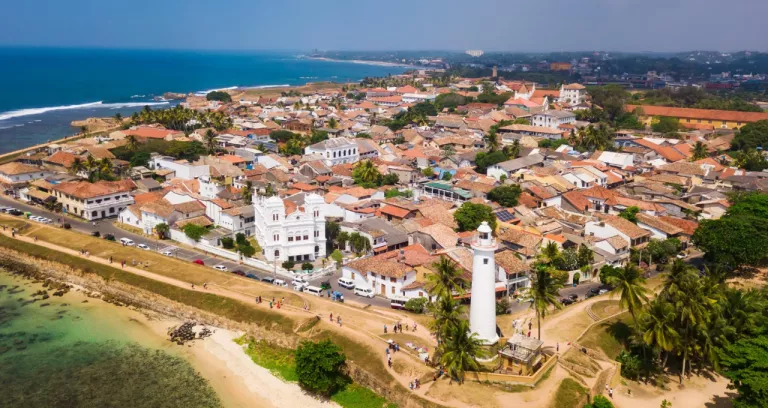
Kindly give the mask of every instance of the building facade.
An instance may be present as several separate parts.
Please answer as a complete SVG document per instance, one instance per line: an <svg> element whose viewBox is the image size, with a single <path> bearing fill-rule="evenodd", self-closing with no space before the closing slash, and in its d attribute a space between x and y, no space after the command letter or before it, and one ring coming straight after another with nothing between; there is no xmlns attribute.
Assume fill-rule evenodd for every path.
<svg viewBox="0 0 768 408"><path fill-rule="evenodd" d="M291 202L283 200L277 197L259 198L253 203L254 234L262 249L266 259L270 261L311 261L326 256L325 218L322 209L325 203L323 198L316 194L307 194L304 200L304 205L300 207Z"/></svg>
<svg viewBox="0 0 768 408"><path fill-rule="evenodd" d="M135 184L129 180L113 182L101 181L94 183L83 181L61 183L53 187L53 194L62 205L62 210L87 220L96 220L109 217L116 216L123 210L135 202L129 192L135 189Z"/></svg>
<svg viewBox="0 0 768 408"><path fill-rule="evenodd" d="M330 139L305 147L305 155L317 154L320 155L327 166L332 166L340 164L355 163L360 160L358 146L355 142L343 137L339 137Z"/></svg>

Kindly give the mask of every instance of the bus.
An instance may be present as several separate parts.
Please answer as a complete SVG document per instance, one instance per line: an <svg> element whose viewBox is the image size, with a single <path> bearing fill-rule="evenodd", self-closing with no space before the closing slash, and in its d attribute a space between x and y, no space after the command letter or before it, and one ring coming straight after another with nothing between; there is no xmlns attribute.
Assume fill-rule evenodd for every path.
<svg viewBox="0 0 768 408"><path fill-rule="evenodd" d="M391 298L390 299L390 305L392 309L394 309L401 310L405 308L405 304L409 299L403 296L395 296Z"/></svg>

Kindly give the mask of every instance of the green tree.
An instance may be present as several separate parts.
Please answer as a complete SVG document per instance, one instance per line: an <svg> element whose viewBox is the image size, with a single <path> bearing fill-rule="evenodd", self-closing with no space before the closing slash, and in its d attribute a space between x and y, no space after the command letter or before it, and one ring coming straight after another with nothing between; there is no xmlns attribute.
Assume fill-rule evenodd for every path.
<svg viewBox="0 0 768 408"><path fill-rule="evenodd" d="M205 143L207 149L209 154L213 155L216 151L216 134L212 129L208 129L205 133L204 139Z"/></svg>
<svg viewBox="0 0 768 408"><path fill-rule="evenodd" d="M594 261L594 252L585 245L581 244L578 250L578 266L581 267L590 266Z"/></svg>
<svg viewBox="0 0 768 408"><path fill-rule="evenodd" d="M378 169L371 160L364 160L357 163L353 170L352 176L356 184L365 187L377 187L382 177Z"/></svg>
<svg viewBox="0 0 768 408"><path fill-rule="evenodd" d="M348 381L342 371L346 362L346 358L340 347L329 340L319 342L303 341L299 345L295 352L296 371L299 384L304 389L316 394L327 396L331 395L343 387Z"/></svg>
<svg viewBox="0 0 768 408"><path fill-rule="evenodd" d="M218 101L226 103L232 102L232 99L230 95L225 91L210 91L206 96L206 100L211 101Z"/></svg>
<svg viewBox="0 0 768 408"><path fill-rule="evenodd" d="M519 140L514 140L512 144L510 145L506 145L503 149L504 154L506 155L509 160L511 160L515 159L519 157L521 152L521 146Z"/></svg>
<svg viewBox="0 0 768 408"><path fill-rule="evenodd" d="M364 254L369 252L372 250L372 246L370 240L366 237L357 232L353 232L349 237L349 241L354 251L358 254Z"/></svg>
<svg viewBox="0 0 768 408"><path fill-rule="evenodd" d="M758 337L743 339L726 346L720 353L721 364L723 368L722 374L731 380L733 386L739 393L734 402L734 408L765 408L768 404L768 355L768 336L763 335Z"/></svg>
<svg viewBox="0 0 768 408"><path fill-rule="evenodd" d="M245 184L242 190L242 194L245 204L249 205L252 204L253 192L253 185L252 183L249 179Z"/></svg>
<svg viewBox="0 0 768 408"><path fill-rule="evenodd" d="M430 295L437 297L451 297L455 294L461 294L465 293L465 289L467 282L463 275L463 270L457 266L453 260L446 256L441 256L440 259L432 264L433 273L427 274L427 287Z"/></svg>
<svg viewBox="0 0 768 408"><path fill-rule="evenodd" d="M453 177L451 173L447 171L445 172L444 172L441 178L444 181L450 181L452 178Z"/></svg>
<svg viewBox="0 0 768 408"><path fill-rule="evenodd" d="M434 177L434 170L430 167L424 167L426 168L422 169L422 175L425 177L431 178Z"/></svg>
<svg viewBox="0 0 768 408"><path fill-rule="evenodd" d="M478 357L483 358L486 354L482 342L478 337L476 333L471 333L467 320L461 320L459 325L449 330L440 345L441 358L440 361L450 376L451 380L456 379L459 384L463 384L466 371L474 371L479 369Z"/></svg>
<svg viewBox="0 0 768 408"><path fill-rule="evenodd" d="M482 152L478 152L475 158L476 171L479 173L485 174L488 167L501 162L507 161L508 159L507 155L502 151L495 151L490 153Z"/></svg>
<svg viewBox="0 0 768 408"><path fill-rule="evenodd" d="M331 117L328 122L328 127L331 129L336 129L338 126L338 121L336 118L332 117Z"/></svg>
<svg viewBox="0 0 768 408"><path fill-rule="evenodd" d="M761 147L765 149L768 148L768 120L762 120L746 124L737 131L731 143L733 150L740 150L744 151Z"/></svg>
<svg viewBox="0 0 768 408"><path fill-rule="evenodd" d="M69 170L71 174L76 174L86 169L85 165L79 157L75 157Z"/></svg>
<svg viewBox="0 0 768 408"><path fill-rule="evenodd" d="M627 266L618 270L615 275L608 280L609 284L615 287L615 290L611 292L611 298L618 293L620 297L619 302L619 306L623 309L627 309L632 316L636 324L637 322L637 314L648 300L648 289L644 286L645 280L642 275L642 270L633 264L628 264Z"/></svg>
<svg viewBox="0 0 768 408"><path fill-rule="evenodd" d="M558 299L558 294L563 285L553 276L551 268L546 265L540 264L535 264L533 270L529 276L531 284L529 290L529 294L533 300L529 308L534 308L537 319L538 339L541 340L541 320L546 317L550 306L558 309L562 308L562 304Z"/></svg>
<svg viewBox="0 0 768 408"><path fill-rule="evenodd" d="M221 244L223 248L228 249L233 249L235 245L234 246L234 242L233 238L229 237L223 237L221 240Z"/></svg>
<svg viewBox="0 0 768 408"><path fill-rule="evenodd" d="M238 245L237 248L241 255L247 258L253 257L257 251L257 249L250 245Z"/></svg>
<svg viewBox="0 0 768 408"><path fill-rule="evenodd" d="M283 143L287 142L288 140L300 137L300 135L287 130L277 130L270 132L269 137L276 142Z"/></svg>
<svg viewBox="0 0 768 408"><path fill-rule="evenodd" d="M470 202L465 202L459 209L454 212L454 220L457 222L459 231L474 231L480 226L483 221L487 222L493 231L496 231L497 221L491 207L481 204L477 204Z"/></svg>
<svg viewBox="0 0 768 408"><path fill-rule="evenodd" d="M636 224L637 222L637 215L640 211L638 207L636 206L630 206L623 210L619 213L619 217L623 218L631 222Z"/></svg>
<svg viewBox="0 0 768 408"><path fill-rule="evenodd" d="M768 168L768 162L762 152L754 149L748 149L744 151L737 152L735 159L736 159L736 165L740 168L750 171L761 171Z"/></svg>
<svg viewBox="0 0 768 408"><path fill-rule="evenodd" d="M136 149L137 151L139 145L138 140L135 135L129 135L125 137L126 141L126 145L127 149L131 152L136 152Z"/></svg>
<svg viewBox="0 0 768 408"><path fill-rule="evenodd" d="M445 337L454 329L461 326L462 322L466 319L466 312L465 308L449 296L436 297L436 300L428 305L428 309L433 318L428 324L430 331L436 333L436 337L439 343Z"/></svg>
<svg viewBox="0 0 768 408"><path fill-rule="evenodd" d="M666 361L669 354L674 348L677 343L678 338L678 334L676 330L676 316L674 307L669 301L658 298L649 303L649 307L639 316L638 323L638 328L642 336L642 341L648 346L661 353L662 351L667 353L662 364L662 370L666 365Z"/></svg>
<svg viewBox="0 0 768 408"><path fill-rule="evenodd" d="M161 223L156 225L154 229L156 234L157 234L159 239L165 239L170 231L170 227L165 223Z"/></svg>
<svg viewBox="0 0 768 408"><path fill-rule="evenodd" d="M716 220L703 220L693 235L692 241L700 249L705 252L705 260L730 270L743 266L756 266L768 259L768 220L759 213L752 215L746 210L737 209L738 213L734 215L727 214Z"/></svg>
<svg viewBox="0 0 768 408"><path fill-rule="evenodd" d="M659 133L668 134L675 133L681 129L681 126L678 119L673 117L668 117L656 117L653 121L651 127L653 131Z"/></svg>
<svg viewBox="0 0 768 408"><path fill-rule="evenodd" d="M383 176L382 175L381 181L381 185L395 185L399 183L399 178L397 174L393 173L390 173Z"/></svg>
<svg viewBox="0 0 768 408"><path fill-rule="evenodd" d="M596 395L593 400L591 404L588 404L583 407L585 408L614 408L614 405L607 398L602 395Z"/></svg>
<svg viewBox="0 0 768 408"><path fill-rule="evenodd" d="M487 195L488 200L496 202L505 207L514 207L518 205L519 198L522 193L519 185L502 185L491 190Z"/></svg>
<svg viewBox="0 0 768 408"><path fill-rule="evenodd" d="M208 233L208 229L204 227L191 223L187 223L182 229L186 236L191 239L197 242L206 234Z"/></svg>
<svg viewBox="0 0 768 408"><path fill-rule="evenodd" d="M709 151L702 141L697 141L694 146L692 150L692 155L691 160L694 161L702 159L709 157Z"/></svg>
<svg viewBox="0 0 768 408"><path fill-rule="evenodd" d="M312 133L310 139L310 143L313 144L318 143L320 142L328 139L328 132L314 129L313 128Z"/></svg>
<svg viewBox="0 0 768 408"><path fill-rule="evenodd" d="M425 297L419 297L417 298L412 298L407 301L404 306L405 310L409 311L413 313L419 313L419 314L423 313L426 308L429 300Z"/></svg>

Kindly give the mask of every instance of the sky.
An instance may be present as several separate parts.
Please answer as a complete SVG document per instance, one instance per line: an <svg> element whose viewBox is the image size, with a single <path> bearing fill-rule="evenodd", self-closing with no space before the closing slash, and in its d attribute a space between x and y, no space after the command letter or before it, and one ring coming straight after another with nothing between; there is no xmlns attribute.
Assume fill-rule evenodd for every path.
<svg viewBox="0 0 768 408"><path fill-rule="evenodd" d="M0 16L0 46L25 46L255 50L448 50L482 49L488 51L656 51L661 52L699 50L733 51L742 50L768 51L767 0L569 0L329 0L134 0L130 1L90 0L25 0L4 2Z"/></svg>

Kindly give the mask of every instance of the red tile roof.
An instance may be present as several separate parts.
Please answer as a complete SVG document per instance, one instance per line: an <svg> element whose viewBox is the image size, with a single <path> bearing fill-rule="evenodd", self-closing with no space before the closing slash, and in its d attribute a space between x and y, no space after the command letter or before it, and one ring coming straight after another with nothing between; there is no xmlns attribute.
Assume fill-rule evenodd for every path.
<svg viewBox="0 0 768 408"><path fill-rule="evenodd" d="M756 112L746 112L718 110L683 108L643 105L625 105L625 110L632 113L636 108L641 108L645 116L658 116L673 117L687 119L696 119L741 122L755 122L761 120L768 120L768 113Z"/></svg>

